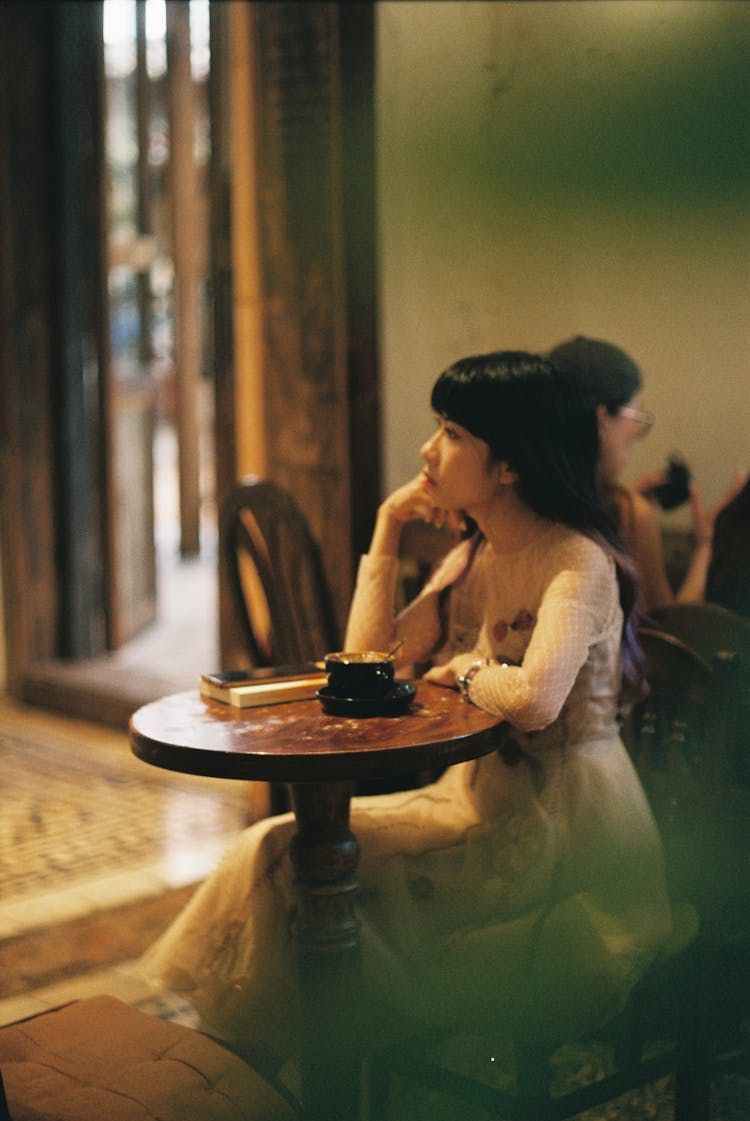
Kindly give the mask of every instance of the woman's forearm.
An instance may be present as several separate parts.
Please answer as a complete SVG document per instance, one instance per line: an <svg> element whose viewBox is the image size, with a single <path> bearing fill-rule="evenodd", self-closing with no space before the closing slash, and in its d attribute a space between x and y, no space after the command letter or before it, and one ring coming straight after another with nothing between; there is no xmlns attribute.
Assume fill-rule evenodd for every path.
<svg viewBox="0 0 750 1121"><path fill-rule="evenodd" d="M675 598L677 602L691 602L702 601L705 597L707 576L712 554L712 542L708 540L702 540L697 543L692 555L685 578Z"/></svg>
<svg viewBox="0 0 750 1121"><path fill-rule="evenodd" d="M394 515L390 498L379 507L374 528L369 551L370 556L384 556L397 557L399 553L400 538L404 522Z"/></svg>

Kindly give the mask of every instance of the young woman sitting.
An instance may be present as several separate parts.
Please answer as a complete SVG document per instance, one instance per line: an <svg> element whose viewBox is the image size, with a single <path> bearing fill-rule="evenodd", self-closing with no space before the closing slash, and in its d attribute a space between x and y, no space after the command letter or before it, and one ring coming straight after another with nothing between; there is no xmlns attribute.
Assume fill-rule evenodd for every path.
<svg viewBox="0 0 750 1121"><path fill-rule="evenodd" d="M414 790L352 800L352 828L360 842L359 894L366 1016L371 1038L379 1045L427 1029L491 1031L511 1039L555 1040L594 1025L617 1012L672 931L659 838L636 774L618 734L618 714L624 694L640 685L632 629L636 584L596 492L597 426L588 402L568 390L549 361L527 353L499 352L462 359L439 376L431 396L437 429L421 450L424 465L416 476L385 499L378 511L370 552L361 562L345 643L350 650L390 649L402 641L398 656L403 665L432 661L427 677L506 720L511 729L496 753L449 768L436 783ZM246 1052L262 1047L283 1064L299 1046L299 1015L289 920L295 896L287 852L295 827L291 814L258 822L247 830L145 960L146 971L162 985L185 993L199 1010L206 1026ZM449 553L417 598L396 617L394 605L399 537L408 518L463 522L470 534Z"/></svg>

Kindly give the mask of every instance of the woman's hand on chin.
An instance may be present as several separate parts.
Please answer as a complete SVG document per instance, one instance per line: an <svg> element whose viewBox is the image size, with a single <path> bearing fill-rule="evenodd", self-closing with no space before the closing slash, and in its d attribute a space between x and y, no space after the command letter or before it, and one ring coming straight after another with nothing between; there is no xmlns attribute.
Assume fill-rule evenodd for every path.
<svg viewBox="0 0 750 1121"><path fill-rule="evenodd" d="M393 492L386 501L384 505L391 516L402 523L412 520L418 520L432 521L434 517L445 513L435 506L430 495L425 474L421 471L419 474Z"/></svg>
<svg viewBox="0 0 750 1121"><path fill-rule="evenodd" d="M430 484L424 472L420 472L417 476L393 492L385 502L384 506L391 517L402 523L414 520L422 520L438 528L445 528L457 534L463 529L464 519L462 512L447 510L434 503L430 491Z"/></svg>

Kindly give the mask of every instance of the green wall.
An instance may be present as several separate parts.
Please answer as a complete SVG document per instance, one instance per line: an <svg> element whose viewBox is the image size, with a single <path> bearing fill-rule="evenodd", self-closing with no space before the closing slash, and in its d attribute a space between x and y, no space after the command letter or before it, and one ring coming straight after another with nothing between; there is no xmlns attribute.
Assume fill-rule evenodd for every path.
<svg viewBox="0 0 750 1121"><path fill-rule="evenodd" d="M732 0L567 0L556 2L394 2L378 5L379 200L385 387L384 457L388 487L402 481L417 465L419 443L430 426L428 392L438 371L462 354L508 346L544 349L577 332L608 338L629 350L645 371L647 405L658 413L657 427L635 457L634 472L657 466L674 447L685 451L708 501L719 497L736 461L750 467L750 301L748 190L750 175L750 5Z"/></svg>

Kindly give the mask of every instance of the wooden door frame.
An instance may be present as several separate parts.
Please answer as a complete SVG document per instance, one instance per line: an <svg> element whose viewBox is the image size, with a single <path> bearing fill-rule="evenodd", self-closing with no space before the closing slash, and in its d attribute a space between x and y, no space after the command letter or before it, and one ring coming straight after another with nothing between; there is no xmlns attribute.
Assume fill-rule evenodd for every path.
<svg viewBox="0 0 750 1121"><path fill-rule="evenodd" d="M0 492L0 542L2 549L8 688L22 694L25 675L36 662L65 655L86 657L104 640L105 569L101 511L106 502L99 437L103 409L101 373L105 359L102 308L101 91L97 47L101 45L101 6L76 2L42 5L8 3L0 6L0 131L0 225L3 249L0 294L0 379L3 483Z"/></svg>

